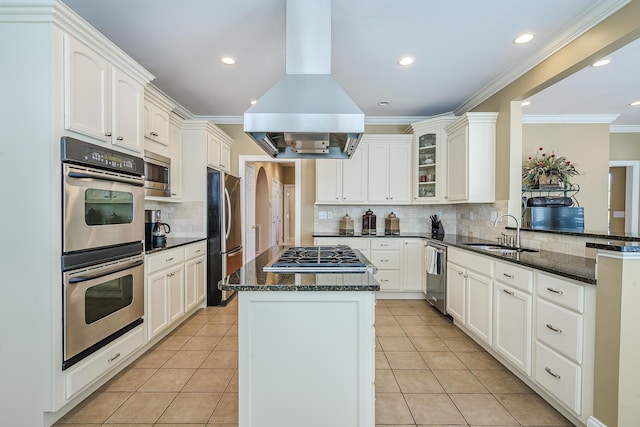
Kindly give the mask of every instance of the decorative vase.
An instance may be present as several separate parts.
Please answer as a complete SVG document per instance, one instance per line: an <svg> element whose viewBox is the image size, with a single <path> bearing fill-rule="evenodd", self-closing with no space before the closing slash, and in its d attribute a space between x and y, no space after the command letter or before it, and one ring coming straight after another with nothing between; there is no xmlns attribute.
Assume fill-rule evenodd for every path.
<svg viewBox="0 0 640 427"><path fill-rule="evenodd" d="M552 173L550 174L544 174L540 176L539 181L539 189L561 189L562 187L559 174Z"/></svg>

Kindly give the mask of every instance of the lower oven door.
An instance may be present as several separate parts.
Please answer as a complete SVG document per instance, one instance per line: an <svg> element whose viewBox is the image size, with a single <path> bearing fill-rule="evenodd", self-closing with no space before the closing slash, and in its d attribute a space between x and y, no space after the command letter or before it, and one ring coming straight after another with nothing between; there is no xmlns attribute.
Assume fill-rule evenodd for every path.
<svg viewBox="0 0 640 427"><path fill-rule="evenodd" d="M134 324L142 323L144 312L144 276L143 257L142 254L115 261L63 273L64 287L63 314L64 329L63 334L64 368L70 366L89 354L112 341Z"/></svg>
<svg viewBox="0 0 640 427"><path fill-rule="evenodd" d="M67 253L144 240L144 201L143 178L64 163L63 168L63 209L64 221L63 252Z"/></svg>

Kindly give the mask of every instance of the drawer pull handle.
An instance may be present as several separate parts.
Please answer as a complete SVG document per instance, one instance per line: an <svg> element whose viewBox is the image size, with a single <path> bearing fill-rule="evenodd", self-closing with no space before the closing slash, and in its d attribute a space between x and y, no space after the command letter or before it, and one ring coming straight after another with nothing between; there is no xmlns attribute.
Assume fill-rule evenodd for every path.
<svg viewBox="0 0 640 427"><path fill-rule="evenodd" d="M173 260L175 258L172 257L167 259L166 258L166 262L169 262Z"/></svg>
<svg viewBox="0 0 640 427"><path fill-rule="evenodd" d="M545 371L550 375L557 379L560 379L561 377L560 375L553 372L549 367L545 367Z"/></svg>
<svg viewBox="0 0 640 427"><path fill-rule="evenodd" d="M199 249L194 252L197 253L201 252L201 250Z"/></svg>
<svg viewBox="0 0 640 427"><path fill-rule="evenodd" d="M554 289L552 288L547 287L547 290L554 293L561 295L563 294L563 291Z"/></svg>
<svg viewBox="0 0 640 427"><path fill-rule="evenodd" d="M387 259L381 259L380 262L389 262L389 260Z"/></svg>
<svg viewBox="0 0 640 427"><path fill-rule="evenodd" d="M381 247L387 247L390 245L388 244L380 244Z"/></svg>
<svg viewBox="0 0 640 427"><path fill-rule="evenodd" d="M510 274L504 273L503 272L503 276L505 276L505 277L513 279L514 277L515 276Z"/></svg>
<svg viewBox="0 0 640 427"><path fill-rule="evenodd" d="M121 353L117 352L119 353L117 353L112 357L108 359L108 362L111 362L117 359L121 356Z"/></svg>
<svg viewBox="0 0 640 427"><path fill-rule="evenodd" d="M514 292L510 291L506 289L502 289L503 292L508 294L514 296Z"/></svg>
<svg viewBox="0 0 640 427"><path fill-rule="evenodd" d="M464 273L459 271L458 274L459 275L463 275Z"/></svg>
<svg viewBox="0 0 640 427"><path fill-rule="evenodd" d="M551 330L557 333L562 333L562 330L558 328L552 327L554 326L550 324L546 324L546 327Z"/></svg>
<svg viewBox="0 0 640 427"><path fill-rule="evenodd" d="M199 265L203 263L203 261L201 260L199 261L195 264Z"/></svg>
<svg viewBox="0 0 640 427"><path fill-rule="evenodd" d="M382 279L379 281L383 282L387 282L390 280L386 279Z"/></svg>

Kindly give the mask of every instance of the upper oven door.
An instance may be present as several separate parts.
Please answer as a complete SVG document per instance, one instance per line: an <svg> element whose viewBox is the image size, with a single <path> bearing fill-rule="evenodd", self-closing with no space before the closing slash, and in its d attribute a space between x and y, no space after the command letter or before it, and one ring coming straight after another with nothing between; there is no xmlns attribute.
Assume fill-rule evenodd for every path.
<svg viewBox="0 0 640 427"><path fill-rule="evenodd" d="M69 164L63 164L63 253L67 253L140 241L144 240L144 207L143 178Z"/></svg>

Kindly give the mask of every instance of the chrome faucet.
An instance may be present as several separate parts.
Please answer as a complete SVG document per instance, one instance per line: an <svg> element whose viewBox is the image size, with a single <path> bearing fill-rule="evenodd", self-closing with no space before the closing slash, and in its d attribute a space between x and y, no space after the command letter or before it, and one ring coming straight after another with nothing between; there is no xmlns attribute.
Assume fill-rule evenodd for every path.
<svg viewBox="0 0 640 427"><path fill-rule="evenodd" d="M520 225L518 219L514 216L510 214L500 214L496 219L494 223L494 227L496 227L499 221L502 217L507 216L513 218L516 223L516 240L515 247L519 249L520 247Z"/></svg>

